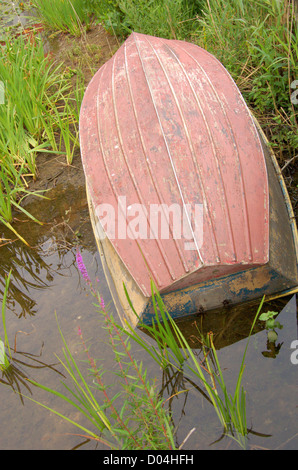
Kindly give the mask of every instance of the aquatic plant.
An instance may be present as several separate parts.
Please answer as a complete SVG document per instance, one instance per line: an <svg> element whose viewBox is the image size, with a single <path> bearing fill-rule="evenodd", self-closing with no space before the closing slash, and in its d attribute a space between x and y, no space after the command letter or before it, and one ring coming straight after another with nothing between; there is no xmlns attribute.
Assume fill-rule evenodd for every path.
<svg viewBox="0 0 298 470"><path fill-rule="evenodd" d="M77 330L90 367L89 374L92 379L92 386L89 385L67 344L59 325L58 327L64 346L63 350L64 360L58 358L68 377L72 380L72 385L62 382L66 390L65 394L54 390L30 379L30 383L61 399L71 405L87 418L90 428L72 420L65 415L40 403L39 404L61 417L79 429L88 438L99 442L111 448L124 450L131 449L140 450L144 449L171 450L176 448L174 440L173 427L168 413L164 406L164 400L159 397L156 381L148 378L146 369L143 368L143 364L135 359L131 352L131 345L127 336L115 321L105 305L103 298L97 293L93 287L79 250L76 255L78 267L80 271L96 300L94 304L98 311L102 314L109 337L112 349L118 369L116 375L121 381L122 390L111 397L110 392L111 386L105 384L104 379L105 370L102 365L98 365L83 337L82 329ZM26 398L35 401L31 396Z"/></svg>
<svg viewBox="0 0 298 470"><path fill-rule="evenodd" d="M35 194L34 195L42 198L46 198L42 193L45 191L36 191L32 192L25 189L23 185L19 181L22 174L22 168L18 173L14 181L7 173L3 167L0 170L0 221L9 229L24 243L28 245L26 241L14 228L11 224L13 220L13 209L17 209L21 213L38 224L42 225L42 222L39 221L21 205L23 199L29 195Z"/></svg>
<svg viewBox="0 0 298 470"><path fill-rule="evenodd" d="M87 269L85 265L80 251L78 247L77 249L76 254L76 263L79 270L83 278L86 282L87 284L91 285L91 280L88 273Z"/></svg>
<svg viewBox="0 0 298 470"><path fill-rule="evenodd" d="M275 330L276 328L278 329L282 329L283 327L274 317L279 314L277 313L279 312L272 311L268 311L262 313L259 318L260 321L264 321L265 323L265 327L267 331L267 335L268 341L269 343L273 343L277 340L278 336Z"/></svg>
<svg viewBox="0 0 298 470"><path fill-rule="evenodd" d="M11 352L9 343L8 338L6 326L6 318L5 314L6 304L6 300L9 287L10 280L11 274L11 269L8 275L5 280L5 286L3 298L2 303L2 324L4 332L4 340L0 339L0 369L2 372L7 370L9 368L10 364ZM6 349L8 351L8 355L6 351Z"/></svg>
<svg viewBox="0 0 298 470"><path fill-rule="evenodd" d="M156 382L149 380L142 364L133 357L131 351L131 340L135 342L155 360L165 373L172 369L180 374L201 393L213 406L223 428L223 434L232 437L242 448L246 448L248 432L246 414L246 394L242 384L248 340L245 348L234 392L230 393L227 388L221 367L213 341L213 335L211 331L204 339L198 329L197 333L202 345L202 357L196 355L178 327L166 310L161 297L152 281L152 300L155 312L155 321L151 326L139 324L157 343L153 344L137 331L132 329L127 322L125 329L116 322L106 306L103 299L93 287L81 254L78 249L76 256L78 268L97 301L94 305L103 317L118 368L117 374L123 381L123 392L119 392L111 398L108 394L108 388L105 384L103 378L105 371L102 365L98 366L83 338L80 327L78 333L91 368L90 372L97 392L103 393L103 402L99 401L92 391L72 355L58 325L64 344L64 362L60 360L67 374L72 380L74 388L64 384L72 398L31 380L31 383L60 398L69 403L87 417L93 428L87 429L77 422L72 421L58 411L50 410L84 431L85 436L103 443L111 448L132 449L148 448L153 449L175 449L173 430L170 413L164 409L164 400L160 398ZM263 305L263 298L251 327L250 336ZM120 401L121 405L120 410L115 403ZM127 297L132 309L134 310L128 295ZM205 388L205 394L200 387L200 384Z"/></svg>
<svg viewBox="0 0 298 470"><path fill-rule="evenodd" d="M165 370L169 365L181 370L186 378L189 372L192 377L198 378L203 385L220 421L223 428L223 435L229 435L238 442L241 447L245 448L248 431L246 413L246 393L241 385L245 366L245 359L249 341L247 341L236 383L234 393L229 393L224 378L223 373L213 341L213 335L211 331L204 339L198 329L197 333L202 345L202 358L197 358L193 352L191 346L165 308L162 298L153 281L151 281L152 298L155 314L151 327L139 321L139 327L145 330L156 340L158 348L146 342L143 337L126 322L127 335L148 352L153 359ZM264 297L260 304L250 330L250 337L264 302ZM124 286L128 301L135 314L132 303Z"/></svg>

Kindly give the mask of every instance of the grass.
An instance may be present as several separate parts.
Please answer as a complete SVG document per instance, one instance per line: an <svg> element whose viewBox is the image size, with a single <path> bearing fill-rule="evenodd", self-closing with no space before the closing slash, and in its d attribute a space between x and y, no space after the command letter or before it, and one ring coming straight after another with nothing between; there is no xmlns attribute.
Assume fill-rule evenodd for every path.
<svg viewBox="0 0 298 470"><path fill-rule="evenodd" d="M71 380L71 386L63 382L66 392L61 393L32 380L29 382L71 405L85 417L91 426L87 428L78 421L72 421L65 415L40 403L39 404L80 429L85 437L100 442L111 449L134 450L148 449L152 450L181 449L175 443L173 426L171 422L171 415L165 408L165 400L159 396L157 382L149 379L142 363L133 356L131 342L136 342L160 367L162 371L176 370L191 383L198 381L198 389L202 385L206 391L204 395L213 407L223 429L223 435L228 435L244 449L247 445L246 393L243 388L242 382L249 339L246 343L238 376L233 393L228 392L221 365L214 346L212 332L205 338L197 331L202 343L202 357L197 357L187 340L166 310L161 296L152 282L152 300L155 312L155 318L151 326L140 325L155 341L149 343L137 330L133 330L128 324L126 329L117 324L99 293L95 292L80 253L78 253L77 260L78 268L96 300L94 305L102 317L109 336L117 370L116 374L123 390L110 397L111 386L107 386L104 381L105 370L103 363L99 366L91 354L88 346L85 342L80 327L78 332L89 366L89 374L92 387L76 362L59 327L64 346L64 360L59 359L67 375ZM250 331L250 337L263 305L264 298L258 309ZM134 312L131 301L127 298Z"/></svg>
<svg viewBox="0 0 298 470"><path fill-rule="evenodd" d="M95 305L104 316L106 325L110 338L110 343L115 356L117 382L121 381L122 391L111 396L111 386L106 385L104 381L105 371L102 366L98 366L83 338L83 334L80 329L78 333L89 364L89 376L92 383L91 387L74 358L65 340L61 329L59 329L64 345L64 360L59 359L68 377L71 381L71 386L64 382L65 393L61 393L48 387L29 379L30 383L51 394L74 407L80 414L86 418L89 426L80 424L80 420L74 421L58 411L39 402L37 403L65 420L77 428L84 437L96 441L113 450L175 450L173 427L168 413L165 409L163 400L159 397L156 383L151 379L147 378L147 373L142 364L132 357L130 344L122 330L114 321L113 317L109 315L99 295L97 295L97 301ZM33 401L31 397L26 397Z"/></svg>
<svg viewBox="0 0 298 470"><path fill-rule="evenodd" d="M47 0L34 0L33 4L37 12L39 20L41 18L45 26L52 30L69 33L77 37L81 36L90 26L90 16L87 10L88 1L78 0L53 0L50 2Z"/></svg>
<svg viewBox="0 0 298 470"><path fill-rule="evenodd" d="M167 0L163 2L155 1L121 0L117 3L125 16L125 22L131 26L126 28L130 32L133 30L147 34L175 39L183 37L183 27L186 23L185 22L190 19L188 10L186 9L184 0L173 1L171 0ZM141 16L139 13L139 7L143 13Z"/></svg>
<svg viewBox="0 0 298 470"><path fill-rule="evenodd" d="M5 171L5 166L1 167L0 168L0 221L8 228L23 242L28 245L26 241L14 228L11 224L13 220L13 210L17 209L21 213L25 214L31 220L42 225L42 222L39 221L23 207L21 206L22 200L28 195L33 193L25 189L23 184L18 182L20 179L22 173L21 169L14 181ZM39 191L35 191L34 194L40 197L46 197L41 195Z"/></svg>
<svg viewBox="0 0 298 470"><path fill-rule="evenodd" d="M20 239L25 241L21 234L17 233L13 227L14 211L20 211L28 217L37 222L21 205L22 199L31 193L28 189L28 179L37 177L37 171L36 160L40 152L65 154L67 164L71 164L75 149L79 148L78 127L80 103L82 99L84 88L82 83L78 79L74 89L71 84L71 79L62 69L62 64L56 65L50 57L45 57L42 41L38 36L31 41L23 35L15 37L8 36L0 49L0 77L4 90L4 103L0 104L0 160L1 170L0 193L0 221ZM42 196L37 191L35 195Z"/></svg>
<svg viewBox="0 0 298 470"><path fill-rule="evenodd" d="M294 2L290 0L257 0L253 2L238 0L227 2L220 0L208 0L205 4L202 15L197 21L198 28L194 33L194 41L215 55L229 71L239 87L246 101L253 110L267 134L271 143L280 157L284 151L289 157L297 153L298 143L297 126L298 122L297 108L291 102L291 83L298 77L298 26L294 14Z"/></svg>
<svg viewBox="0 0 298 470"><path fill-rule="evenodd" d="M251 327L249 337L243 355L234 392L230 393L227 388L222 370L213 341L213 334L209 332L205 339L197 328L197 336L201 339L203 357L199 359L194 353L190 345L175 322L167 311L155 284L151 281L152 299L155 314L152 326L144 325L141 320L138 325L155 339L157 346L149 345L139 333L127 324L127 335L145 350L158 364L164 370L170 366L180 370L185 376L189 374L202 383L223 428L223 435L228 435L237 441L242 448L246 448L246 439L248 434L246 412L246 393L241 385L245 366L245 359L250 337L263 306L264 298L262 299ZM136 316L135 311L124 286L128 301Z"/></svg>
<svg viewBox="0 0 298 470"><path fill-rule="evenodd" d="M11 351L8 338L6 324L6 317L5 313L6 307L6 300L9 287L10 280L11 274L11 269L9 273L5 280L5 286L1 309L2 313L2 323L4 334L4 340L0 339L0 371L5 373L10 366ZM9 353L7 355L6 349Z"/></svg>
<svg viewBox="0 0 298 470"><path fill-rule="evenodd" d="M116 33L116 34L124 36L134 31L146 34L172 39L184 39L190 36L193 29L196 16L200 11L202 2L194 0L167 0L163 1L159 0L118 0L108 1L106 0L102 2L93 2L92 6L95 14L105 25L107 29Z"/></svg>

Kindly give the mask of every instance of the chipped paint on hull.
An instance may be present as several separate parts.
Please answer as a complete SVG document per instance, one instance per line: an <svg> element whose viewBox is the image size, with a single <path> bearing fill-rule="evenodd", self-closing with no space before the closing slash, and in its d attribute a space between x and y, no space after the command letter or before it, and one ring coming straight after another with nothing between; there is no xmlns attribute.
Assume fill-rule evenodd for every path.
<svg viewBox="0 0 298 470"><path fill-rule="evenodd" d="M258 123L250 113L237 87L223 66L212 56L195 45L179 41L171 41L133 33L110 61L99 70L88 86L81 109L80 132L82 159L85 173L90 214L96 239L107 279L115 305L124 324L138 325L138 320L128 304L123 287L124 282L134 307L143 322L151 322L153 314L149 279L154 279L170 314L175 318L220 307L226 303L234 304L256 300L264 296L281 296L296 289L298 285L297 263L298 255L297 230L289 197L275 157ZM137 240L102 237L101 221L97 211L98 204L108 203L116 207L117 197L127 197L129 205L141 203L148 207L157 202L182 205L202 203L204 208L204 243L200 247L194 233L195 251L186 251L182 241L171 237L166 240L155 239Z"/></svg>
<svg viewBox="0 0 298 470"><path fill-rule="evenodd" d="M270 185L271 190L270 201L271 216L274 221L271 225L270 238L270 258L269 263L243 272L233 273L229 275L168 293L161 295L166 307L171 316L176 319L203 311L207 312L223 306L227 303L231 305L258 300L265 295L267 299L281 297L298 291L297 262L297 228L289 223L289 216L292 210L289 198L285 203L284 196L285 187L281 188L280 183L276 177L276 162L272 162L271 155L267 142L261 134L264 146ZM88 198L92 225L104 268L105 273L116 308L124 326L127 321L134 327L138 325L138 320L132 312L125 295L123 287L123 281L128 291L133 304L143 323L151 324L153 316L152 302L150 297L145 297L113 248L108 239L101 240L97 233L98 222L89 197Z"/></svg>

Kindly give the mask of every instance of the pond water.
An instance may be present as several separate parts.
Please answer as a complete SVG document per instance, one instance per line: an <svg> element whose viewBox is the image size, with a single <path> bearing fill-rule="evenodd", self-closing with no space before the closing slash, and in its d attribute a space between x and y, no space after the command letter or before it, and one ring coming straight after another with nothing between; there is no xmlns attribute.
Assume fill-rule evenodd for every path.
<svg viewBox="0 0 298 470"><path fill-rule="evenodd" d="M55 317L56 312L60 326L72 352L78 360L85 360L77 332L80 326L86 339L90 340L92 355L98 359L104 358L104 368L108 371L116 370L106 331L102 328L99 316L92 305L93 300L77 268L75 259L78 240L81 252L90 277L97 286L108 304L110 299L88 216L88 210L84 186L75 186L70 183L58 185L49 192L50 200L31 201L29 208L39 219L48 221L43 227L29 222L20 223L19 229L25 233L31 249L17 241L1 248L0 285L0 302L2 301L4 277L12 267L12 276L7 303L6 318L9 339L12 348L16 347L12 362L14 370L12 386L0 383L1 396L0 417L1 424L0 449L42 449L99 448L95 444L72 434L78 432L57 416L18 394L17 390L30 397L66 414L72 419L83 421L79 413L45 392L30 386L30 392L24 384L24 377L28 377L62 392L61 376L62 368L58 363L56 355L63 359L62 344ZM277 348L267 349L267 335L261 321L249 342L243 384L247 392L247 407L248 425L252 431L249 435L249 448L296 449L298 442L297 415L297 366L291 362L291 343L297 339L296 297L292 296L267 305L264 311L275 310L281 312L277 318L284 328L278 331ZM215 336L215 342L228 386L232 392L236 381L248 335L257 307L243 306L180 321L179 325L188 338L195 334L194 321L206 332L212 330ZM189 390L169 400L175 424L179 425L177 439L180 444L191 429L196 428L185 445L185 449L232 449L238 446L229 438L220 439L222 432L214 410L199 391L180 377L180 390ZM134 347L134 351L148 369L149 376L158 378L160 388L166 399L177 389L177 375L163 377L160 371L143 352ZM194 342L193 347L199 351L199 342ZM108 381L115 382L115 378L107 376Z"/></svg>
<svg viewBox="0 0 298 470"><path fill-rule="evenodd" d="M35 200L26 208L45 223L42 227L31 222L21 222L15 225L30 244L30 248L18 241L0 247L0 306L2 302L5 276L12 268L12 276L7 300L6 319L9 341L13 350L12 371L9 378L2 374L0 386L1 399L0 412L1 431L0 436L0 449L101 449L100 445L76 435L77 430L61 418L22 396L18 392L57 410L84 424L82 417L76 410L43 391L28 384L27 377L63 393L62 380L69 384L69 379L61 376L63 369L56 356L63 359L62 342L58 329L55 314L71 351L81 365L87 376L87 366L78 335L78 326L82 330L84 337L90 341L90 351L95 358L103 360L104 369L110 373L116 370L106 330L102 327L99 315L92 305L93 300L76 266L76 251L79 246L90 277L99 289L107 305L111 301L90 224L83 180L71 177L50 191L48 200ZM262 322L258 322L256 331L250 339L242 385L247 392L247 412L249 432L248 449L298 449L297 404L297 365L292 362L292 342L297 339L297 303L294 295L265 305L264 311L273 310L280 312L278 320L283 326L273 347L267 345L267 333ZM177 441L179 445L191 429L196 428L185 444L184 449L238 449L237 443L227 437L221 439L222 431L215 412L198 388L192 386L187 377L165 376L137 346L132 347L137 358L142 359L150 377L157 377L161 393L167 399L180 390L186 390L167 401L173 414L173 421L178 428ZM193 336L195 332L194 320L206 332L213 331L219 358L229 390L234 389L251 324L257 309L256 305L232 308L183 320L178 324L186 336L193 341L194 350L200 353L200 344ZM116 383L116 391L118 386L112 373L105 375L107 383ZM11 236L3 230L2 237ZM0 322L0 338L3 333Z"/></svg>

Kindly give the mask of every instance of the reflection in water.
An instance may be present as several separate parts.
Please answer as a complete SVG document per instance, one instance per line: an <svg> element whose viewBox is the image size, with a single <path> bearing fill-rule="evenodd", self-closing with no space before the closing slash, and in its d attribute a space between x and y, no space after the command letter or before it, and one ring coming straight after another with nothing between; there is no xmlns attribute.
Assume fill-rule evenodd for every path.
<svg viewBox="0 0 298 470"><path fill-rule="evenodd" d="M295 406L295 395L292 391L296 388L296 379L291 383L291 377L294 370L291 365L289 348L293 337L297 337L296 327L297 315L296 294L295 296L280 299L264 304L262 312L277 311L279 320L280 330L274 342L268 340L268 332L265 328L264 322L258 321L249 340L251 346L248 350L248 356L245 361L248 378L244 379L244 389L253 397L255 410L248 409L248 417L251 412L256 421L248 420L246 446L251 449L264 448L272 448L271 440L276 439L277 435L281 446L287 445L291 448L295 448L295 440L297 440L297 422L294 418ZM216 361L212 359L212 350L205 346L205 354L202 345L208 331L213 331L221 364L224 369L224 381L227 377L227 390L234 391L244 350L247 343L252 322L256 314L258 304L237 306L223 312L211 312L211 315L200 315L195 319L191 317L184 321L180 320L179 326L193 348L193 353L203 369L207 371L206 362L206 350L209 362L213 364L214 378L219 374ZM174 427L178 428L181 424L184 430L188 412L196 414L198 403L204 408L209 404L213 408L209 397L205 392L201 382L186 370L178 371L172 367L163 372L162 384L160 393L167 401L170 410ZM209 440L207 445L217 448L231 448L231 441L226 441L226 433L221 433L218 428L218 438ZM283 435L283 427L281 423L285 411L278 411L277 402L281 403L281 393L288 409L286 413L291 420L291 424L287 421L287 433L291 436L287 439ZM209 426L209 415L207 412L207 424L201 425L198 421L189 419L192 424L196 423L197 427L191 439L196 435L198 441L198 433L204 438ZM287 385L279 378L285 375L288 381ZM271 359L278 360L278 353L282 354L282 358L276 363ZM268 408L268 396L270 396L270 404ZM268 347L264 354L264 345ZM268 387L264 380L268 380L269 376ZM274 419L268 417L273 413ZM231 371L234 378L231 382ZM194 439L189 448L194 445ZM180 400L180 406L176 405ZM277 423L272 426L273 421ZM266 406L261 405L266 402Z"/></svg>
<svg viewBox="0 0 298 470"><path fill-rule="evenodd" d="M55 449L79 447L94 447L94 443L82 442L82 438L71 437L72 428L68 425L52 419L48 413L36 404L22 397L22 393L41 403L46 403L53 408L59 408L56 398L43 395L28 380L32 380L62 392L60 366L56 363L61 351L60 337L55 318L55 310L60 324L72 350L77 353L77 321L91 338L95 328L99 329L98 347L102 349L101 340L106 341L98 326L98 314L93 311L92 300L88 295L79 275L76 265L76 245L79 244L93 279L99 277L103 286L102 272L98 265L99 260L89 218L85 187L74 184L77 169L70 167L69 172L71 181L56 187L49 192L50 200L29 201L26 206L27 210L45 225L40 226L31 222L15 222L16 229L23 233L30 247L17 241L0 246L0 307L2 302L6 274L12 270L6 305L6 322L10 343L16 342L11 347L12 355L9 368L0 372L0 383L1 399L5 406L0 406L0 421L5 432L0 434L0 449ZM71 408L67 410L61 410L76 419L80 419ZM0 237L9 239L10 234L1 227ZM107 358L107 366L114 361ZM2 328L0 319L0 337Z"/></svg>
<svg viewBox="0 0 298 470"><path fill-rule="evenodd" d="M23 391L23 388L32 395L33 394L29 385L28 379L29 377L28 371L35 369L41 369L46 368L50 369L58 374L63 377L65 376L58 370L54 366L58 364L45 364L37 357L41 357L42 353L42 347L39 356L33 354L24 352L17 351L15 350L13 355L9 359L10 365L1 371L2 375L0 379L0 383L11 387L12 390L18 394L23 405L24 403L24 399L22 395Z"/></svg>
<svg viewBox="0 0 298 470"><path fill-rule="evenodd" d="M3 296L5 285L5 275L7 275L12 268L12 273L9 292L7 299L7 307L19 317L28 315L33 316L37 313L36 307L36 303L32 296L31 289L38 290L47 289L54 278L54 274L58 271L53 269L51 263L46 263L46 258L41 256L40 249L32 249L24 245L13 243L1 248L0 289L1 298ZM58 275L64 275L60 271ZM58 252L59 257L62 255Z"/></svg>
<svg viewBox="0 0 298 470"><path fill-rule="evenodd" d="M192 366L185 371L184 365L180 371L170 365L163 371L162 380L162 386L159 394L167 401L172 423L174 429L179 429L180 426L186 413L188 394L191 392L196 395L197 402L204 401L203 408L207 404L218 407L219 403L215 406L202 382L195 373L191 376ZM223 371L219 369L219 365L214 355L213 349L207 345L207 341L200 333L197 329L197 340L202 346L194 350L193 353L198 364L201 369L207 383L212 386L213 391L217 396L221 396L222 404L227 410L235 410L232 405L232 401L236 396L236 390L230 393L227 388L224 392L225 383L224 385ZM234 420L226 421L226 430L222 426L222 431L219 437L208 445L217 445L228 436L233 437L238 444L243 448L247 449L249 446L249 435L252 435L263 438L268 438L272 435L255 431L252 427L246 428L246 435L239 434L234 426ZM175 411L174 401L183 394L180 416L175 415ZM184 439L183 444L188 438L197 428L193 428L188 436ZM179 442L176 440L176 446L179 447ZM224 394L227 393L226 400Z"/></svg>
<svg viewBox="0 0 298 470"><path fill-rule="evenodd" d="M6 302L6 309L14 313L18 319L32 317L39 313L40 307L35 299L36 291L47 291L58 277L71 277L71 268L75 262L75 256L69 257L69 254L75 240L73 231L64 219L64 214L61 214L59 224L56 220L51 224L47 224L43 231L35 232L35 226L31 225L29 231L29 238L34 248L18 242L7 244L1 247L0 288L0 298L1 304L5 288L5 278L8 274L12 270ZM23 404L22 389L32 394L28 380L30 371L47 368L61 376L64 376L59 370L55 368L55 364L46 363L41 360L43 344L38 355L17 350L17 336L21 333L27 335L32 334L18 330L15 335L13 356L9 358L10 366L1 370L0 383L8 386L19 395L20 399ZM42 203L39 208L43 213ZM73 242L70 241L73 236Z"/></svg>
<svg viewBox="0 0 298 470"><path fill-rule="evenodd" d="M186 317L182 320L176 321L183 334L188 340L190 345L195 349L200 347L203 338L207 336L209 332L213 332L213 342L217 350L219 350L239 341L243 340L249 337L252 324L259 306L259 302L252 302L223 308L206 313L199 313L194 316ZM278 312L277 319L281 314L296 315L295 304L295 295L293 301L291 297L285 297L264 303L262 312L273 311ZM261 321L257 321L252 332L252 336L264 330L266 327L265 323Z"/></svg>
<svg viewBox="0 0 298 470"><path fill-rule="evenodd" d="M84 242L88 243L93 236L91 232L87 233L84 226L89 221L87 203L84 188L80 188L69 185L66 190L57 186L51 193L50 199L31 203L25 208L39 220L51 220L42 227L31 222L22 222L15 224L17 232L24 233L24 224L27 228L26 237L30 247L17 241L0 246L0 297L2 299L5 285L5 277L12 268L11 282L7 300L7 307L19 317L34 316L37 312L36 302L33 297L32 292L42 290L46 291L53 283L55 276L69 276L71 267L75 264L75 256L70 264L68 255L74 245L80 242L81 231L85 236ZM3 228L2 238L9 238L10 233ZM95 251L94 241L88 246Z"/></svg>

